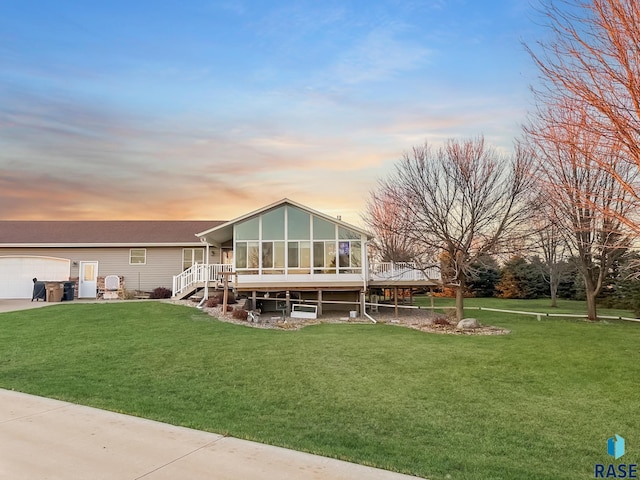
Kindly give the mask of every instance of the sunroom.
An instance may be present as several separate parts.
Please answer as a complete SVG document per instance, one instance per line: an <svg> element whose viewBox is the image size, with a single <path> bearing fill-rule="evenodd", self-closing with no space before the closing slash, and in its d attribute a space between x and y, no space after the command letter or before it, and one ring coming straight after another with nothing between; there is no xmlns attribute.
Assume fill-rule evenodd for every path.
<svg viewBox="0 0 640 480"><path fill-rule="evenodd" d="M207 255L210 264L221 264L220 268L213 267L214 271L231 271L235 273L234 283L239 290L261 289L274 290L286 288L311 286L322 287L332 286L342 288L347 286L364 288L367 269L366 244L369 238L366 232L338 220L285 199L281 201L199 234L200 239L221 255L218 259L212 259Z"/></svg>

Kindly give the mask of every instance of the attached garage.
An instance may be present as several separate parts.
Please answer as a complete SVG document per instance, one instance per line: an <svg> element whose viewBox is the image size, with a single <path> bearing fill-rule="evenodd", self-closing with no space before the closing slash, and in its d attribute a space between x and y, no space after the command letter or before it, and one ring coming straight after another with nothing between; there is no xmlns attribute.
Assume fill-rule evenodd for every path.
<svg viewBox="0 0 640 480"><path fill-rule="evenodd" d="M65 281L69 280L71 263L69 259L39 256L0 256L0 299L31 299L33 290L33 278L43 281Z"/></svg>

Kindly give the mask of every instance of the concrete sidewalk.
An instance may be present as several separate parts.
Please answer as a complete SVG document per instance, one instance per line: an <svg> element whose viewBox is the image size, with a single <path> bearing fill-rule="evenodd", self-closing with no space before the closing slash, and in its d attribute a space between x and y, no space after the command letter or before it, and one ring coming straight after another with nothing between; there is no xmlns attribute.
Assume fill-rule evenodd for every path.
<svg viewBox="0 0 640 480"><path fill-rule="evenodd" d="M0 389L0 478L17 480L50 479L78 480L119 479L146 479L150 480L173 479L241 479L246 480L259 479L396 480L417 478L328 458L161 423L45 398Z"/></svg>

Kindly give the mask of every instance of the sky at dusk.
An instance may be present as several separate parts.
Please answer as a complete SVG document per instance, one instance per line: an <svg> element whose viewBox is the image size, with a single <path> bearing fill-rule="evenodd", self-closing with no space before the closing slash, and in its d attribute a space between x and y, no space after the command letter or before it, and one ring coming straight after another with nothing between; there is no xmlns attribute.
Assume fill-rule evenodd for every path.
<svg viewBox="0 0 640 480"><path fill-rule="evenodd" d="M484 135L488 143L509 152L533 103L529 88L538 75L522 44L540 39L545 32L530 0L243 1L227 0L46 1L0 0L0 219L206 219L227 220L286 197L357 225L370 192L401 155L416 145Z"/></svg>

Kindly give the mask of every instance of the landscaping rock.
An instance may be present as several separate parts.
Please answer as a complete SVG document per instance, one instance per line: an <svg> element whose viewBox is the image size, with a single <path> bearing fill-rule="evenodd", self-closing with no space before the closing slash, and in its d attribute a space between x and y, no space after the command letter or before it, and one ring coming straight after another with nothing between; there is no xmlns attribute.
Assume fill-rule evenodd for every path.
<svg viewBox="0 0 640 480"><path fill-rule="evenodd" d="M457 328L463 330L470 330L480 328L480 325L477 319L473 318L466 318L468 319L463 319L457 324Z"/></svg>
<svg viewBox="0 0 640 480"><path fill-rule="evenodd" d="M457 323L454 319L448 320L446 315L430 313L424 310L414 309L406 311L400 311L398 319L393 311L389 312L379 312L374 315L379 324L389 324L411 328L430 334L467 335L501 335L510 334L509 330L488 325L480 325L476 328L458 328ZM343 316L343 312L335 312L325 313L320 319L297 319L287 318L286 323L282 321L282 317L273 317L272 321L267 313L257 317L257 321L253 322L234 319L231 315L223 313L221 306L210 308L205 306L202 310L218 320L254 328L271 329L281 329L296 330L306 326L324 323L360 323L370 325L370 320L354 319ZM193 302L181 300L170 300L171 303L196 307Z"/></svg>

